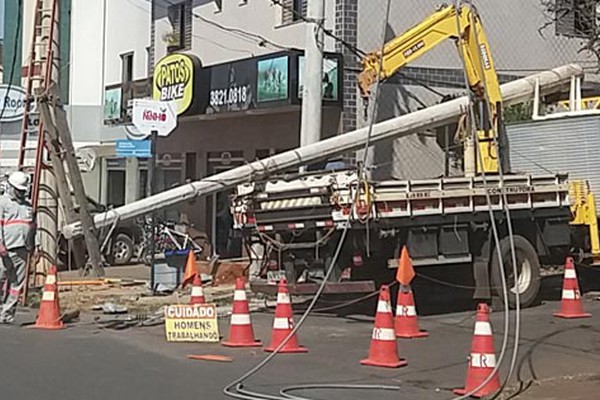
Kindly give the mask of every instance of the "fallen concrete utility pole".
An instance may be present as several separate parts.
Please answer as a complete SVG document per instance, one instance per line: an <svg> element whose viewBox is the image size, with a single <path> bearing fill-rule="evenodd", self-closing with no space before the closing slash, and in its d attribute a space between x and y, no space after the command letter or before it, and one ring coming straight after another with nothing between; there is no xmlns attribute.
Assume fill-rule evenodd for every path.
<svg viewBox="0 0 600 400"><path fill-rule="evenodd" d="M364 145L367 136L368 128L363 128L289 151L217 174L140 200L95 216L94 220L97 228L111 225L115 222L129 219L170 207L197 197L210 195L239 184L263 178L283 170L326 159L335 155L358 149ZM459 98L408 114L375 124L370 139L372 143L385 139L403 136L444 125L452 122L468 108L468 96ZM558 91L564 84L568 84L573 76L583 76L583 69L578 65L570 64L501 85L503 101L505 106L533 99L536 83L539 79L539 92L544 95ZM63 230L64 235L68 238L82 234L81 223L66 225Z"/></svg>

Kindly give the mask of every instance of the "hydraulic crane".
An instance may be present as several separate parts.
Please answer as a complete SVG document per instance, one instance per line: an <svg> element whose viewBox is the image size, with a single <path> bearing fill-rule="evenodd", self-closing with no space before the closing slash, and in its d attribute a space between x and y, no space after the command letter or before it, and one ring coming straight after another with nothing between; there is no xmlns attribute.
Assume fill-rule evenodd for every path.
<svg viewBox="0 0 600 400"><path fill-rule="evenodd" d="M420 23L386 43L382 50L367 54L362 61L363 69L358 78L359 87L364 98L368 98L371 86L378 80L384 81L392 76L409 63L414 61L446 40L454 40L464 63L465 73L478 114L476 123L480 154L482 162L477 162L477 172L497 173L501 167L504 171L508 169L506 163L499 161L508 159L502 150L504 139L501 114L502 108L502 97L494 64L489 48L489 44L479 16L475 9L463 3L458 9L455 5L444 6ZM471 149L473 141L465 140L465 161L466 169L474 169L474 162L475 158ZM495 137L498 138L500 150L495 147Z"/></svg>

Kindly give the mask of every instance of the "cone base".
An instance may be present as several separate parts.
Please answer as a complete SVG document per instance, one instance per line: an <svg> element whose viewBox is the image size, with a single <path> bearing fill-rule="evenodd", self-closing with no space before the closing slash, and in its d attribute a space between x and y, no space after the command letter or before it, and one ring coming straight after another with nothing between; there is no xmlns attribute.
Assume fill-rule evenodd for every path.
<svg viewBox="0 0 600 400"><path fill-rule="evenodd" d="M591 313L571 314L569 314L561 312L560 312L553 313L554 316L559 318L570 319L584 318L588 318L592 316Z"/></svg>
<svg viewBox="0 0 600 400"><path fill-rule="evenodd" d="M57 325L51 325L37 324L31 327L32 329L49 330L61 330L66 328L67 327L63 324Z"/></svg>
<svg viewBox="0 0 600 400"><path fill-rule="evenodd" d="M391 363L379 362L368 359L364 359L359 362L363 365L377 367L393 368L397 368L402 367L408 365L408 364L404 359L400 359L398 360L400 361Z"/></svg>
<svg viewBox="0 0 600 400"><path fill-rule="evenodd" d="M477 399L481 398L485 396L489 396L491 394L497 392L494 390L488 392L486 389L485 391L479 390L481 391L473 393L470 397L473 397ZM468 393L467 389L455 389L451 392L459 396L463 396Z"/></svg>
<svg viewBox="0 0 600 400"><path fill-rule="evenodd" d="M308 352L308 349L304 347L287 347L289 348L284 347L284 348L277 352L280 353L304 353ZM265 352L274 352L277 347L278 346L269 346L265 348L264 349Z"/></svg>
<svg viewBox="0 0 600 400"><path fill-rule="evenodd" d="M258 347L262 346L262 342L260 341L246 342L236 342L225 341L221 342L222 345L228 347Z"/></svg>
<svg viewBox="0 0 600 400"><path fill-rule="evenodd" d="M455 389L454 388L453 393L459 396L462 396L469 392L465 389ZM486 394L476 393L475 393L470 396L471 397L476 398L480 398L484 396Z"/></svg>
<svg viewBox="0 0 600 400"><path fill-rule="evenodd" d="M418 331L420 332L412 333L396 333L396 337L399 338L409 338L407 339L415 338L419 338L428 337L429 335L430 334L426 331Z"/></svg>

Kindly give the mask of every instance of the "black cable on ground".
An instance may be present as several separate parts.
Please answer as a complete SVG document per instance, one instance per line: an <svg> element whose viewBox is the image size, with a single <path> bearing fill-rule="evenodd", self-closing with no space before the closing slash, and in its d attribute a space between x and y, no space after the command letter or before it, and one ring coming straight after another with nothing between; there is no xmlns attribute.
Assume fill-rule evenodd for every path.
<svg viewBox="0 0 600 400"><path fill-rule="evenodd" d="M309 384L305 385L295 385L286 387L280 390L280 395L292 400L311 400L313 399L290 395L289 392L305 390L362 390L395 391L401 390L401 388L397 386L379 385L364 385L354 384L356 385L348 384L343 385L341 384Z"/></svg>

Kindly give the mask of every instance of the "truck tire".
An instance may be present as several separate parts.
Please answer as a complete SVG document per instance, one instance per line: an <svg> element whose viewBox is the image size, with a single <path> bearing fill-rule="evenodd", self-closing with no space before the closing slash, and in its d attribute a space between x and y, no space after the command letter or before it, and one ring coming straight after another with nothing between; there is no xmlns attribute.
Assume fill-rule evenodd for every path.
<svg viewBox="0 0 600 400"><path fill-rule="evenodd" d="M128 264L131 260L134 254L135 250L135 245L133 239L128 235L124 233L118 233L112 242L111 251L109 255L107 255L107 261L112 265L124 265Z"/></svg>
<svg viewBox="0 0 600 400"><path fill-rule="evenodd" d="M536 304L539 300L539 295L541 283L539 258L535 249L527 239L518 235L514 235L514 242L519 274L519 278L516 286L513 271L510 241L509 237L503 238L500 242L500 247L509 290L508 297L510 307L514 308L516 304L516 287L519 291L521 308L529 307ZM502 283L497 250L494 248L491 263L491 282L495 293L502 298Z"/></svg>

